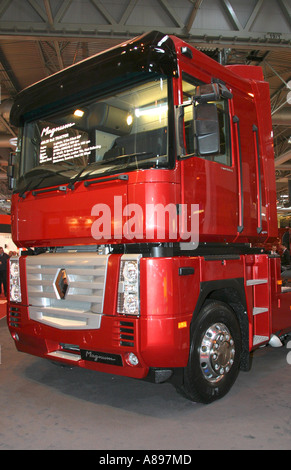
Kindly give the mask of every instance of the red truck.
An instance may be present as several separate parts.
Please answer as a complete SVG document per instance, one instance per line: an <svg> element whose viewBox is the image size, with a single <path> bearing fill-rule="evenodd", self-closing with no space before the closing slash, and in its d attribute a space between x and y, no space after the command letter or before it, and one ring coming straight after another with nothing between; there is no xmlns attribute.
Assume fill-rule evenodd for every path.
<svg viewBox="0 0 291 470"><path fill-rule="evenodd" d="M264 345L280 346L291 330L291 294L282 285L280 258L263 249L278 237L274 161L269 91L260 67L239 65L223 66L178 38L153 31L69 67L23 90L16 99L11 112L11 123L19 129L18 148L9 169L12 188L12 233L14 242L21 250L21 257L10 259L8 312L6 320L18 350L63 364L162 383L169 380L190 400L207 403L220 398L230 390L240 370L249 370L251 352Z"/></svg>

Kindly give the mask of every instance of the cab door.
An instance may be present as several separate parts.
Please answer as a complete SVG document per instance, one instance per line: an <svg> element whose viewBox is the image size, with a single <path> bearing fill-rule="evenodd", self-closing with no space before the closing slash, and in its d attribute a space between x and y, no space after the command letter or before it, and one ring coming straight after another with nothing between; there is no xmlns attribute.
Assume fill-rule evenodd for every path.
<svg viewBox="0 0 291 470"><path fill-rule="evenodd" d="M182 203L190 207L191 204L199 204L199 242L232 243L243 229L240 219L239 194L237 168L235 164L236 158L231 144L232 140L231 117L230 113L231 105L231 98L221 97L217 100L209 100L209 104L215 105L217 109L219 122L219 144L216 151L206 152L201 153L197 147L197 131L195 127L195 106L186 104L196 93L199 82L188 73L182 73L183 117L183 147L180 158L181 166L181 197Z"/></svg>

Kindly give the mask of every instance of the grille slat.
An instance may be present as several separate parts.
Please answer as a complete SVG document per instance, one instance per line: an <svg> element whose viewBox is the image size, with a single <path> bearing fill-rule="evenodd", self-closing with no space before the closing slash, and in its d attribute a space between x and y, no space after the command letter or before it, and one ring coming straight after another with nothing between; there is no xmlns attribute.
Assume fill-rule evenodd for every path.
<svg viewBox="0 0 291 470"><path fill-rule="evenodd" d="M13 327L17 328L21 327L21 314L19 308L15 307L10 307L9 312L9 325Z"/></svg>
<svg viewBox="0 0 291 470"><path fill-rule="evenodd" d="M126 321L124 320L119 322L119 341L120 346L128 347L133 348L135 345L135 333L134 322L130 321Z"/></svg>
<svg viewBox="0 0 291 470"><path fill-rule="evenodd" d="M108 259L109 255L99 255L95 253L48 253L32 257L28 257L26 261L27 265L27 285L30 308L30 317L35 320L59 328L65 328L69 327L73 329L99 328L101 319L97 319L98 314L102 316ZM68 286L64 291L59 276L60 271L65 271Z"/></svg>

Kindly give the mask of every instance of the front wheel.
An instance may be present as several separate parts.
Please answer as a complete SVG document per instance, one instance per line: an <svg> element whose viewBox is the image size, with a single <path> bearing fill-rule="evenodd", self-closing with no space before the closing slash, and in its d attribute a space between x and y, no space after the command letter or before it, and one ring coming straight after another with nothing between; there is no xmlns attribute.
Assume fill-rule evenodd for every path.
<svg viewBox="0 0 291 470"><path fill-rule="evenodd" d="M241 336L239 323L233 310L224 303L217 301L206 302L196 319L191 326L191 338L189 358L187 366L184 370L184 384L182 390L183 394L192 401L205 403L209 403L222 397L228 392L234 383L239 371L241 352Z"/></svg>

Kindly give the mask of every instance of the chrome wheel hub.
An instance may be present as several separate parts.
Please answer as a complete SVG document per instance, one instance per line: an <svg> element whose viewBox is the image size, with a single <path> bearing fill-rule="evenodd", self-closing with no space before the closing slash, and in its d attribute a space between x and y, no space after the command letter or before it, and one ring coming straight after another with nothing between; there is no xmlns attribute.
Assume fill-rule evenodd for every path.
<svg viewBox="0 0 291 470"><path fill-rule="evenodd" d="M233 364L235 355L235 344L227 327L222 323L216 323L208 328L203 337L199 351L200 359L200 366L205 379L212 383L217 383L229 372Z"/></svg>

